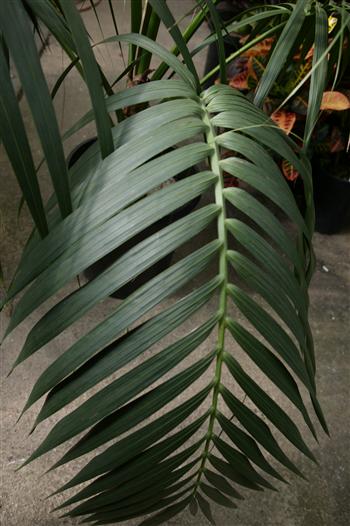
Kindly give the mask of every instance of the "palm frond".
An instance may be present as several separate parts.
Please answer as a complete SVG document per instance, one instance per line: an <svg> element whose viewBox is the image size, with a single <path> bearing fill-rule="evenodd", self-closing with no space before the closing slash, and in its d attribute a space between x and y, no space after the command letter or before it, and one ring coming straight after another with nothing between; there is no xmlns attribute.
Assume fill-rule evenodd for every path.
<svg viewBox="0 0 350 526"><path fill-rule="evenodd" d="M116 304L108 316L92 327L52 362L36 381L23 411L45 396L35 427L62 408L65 412L26 463L79 436L79 440L56 462L52 469L95 450L95 454L58 492L86 483L59 508L75 505L66 515L85 517L84 522L106 524L151 514L142 524L160 524L189 505L194 513L198 508L213 522L210 502L236 509L242 491L271 489L284 480L279 464L296 475L304 476L284 451L285 440L314 462L314 454L300 430L294 410L316 438L309 396L320 424L328 431L316 393L314 348L308 319L308 287L313 269L313 210L310 165L302 150L242 94L225 85L216 85L200 93L196 76L171 53L141 34L111 36L108 42L123 41L159 55L181 78L141 84L105 99L103 112L97 105L67 135L99 115L139 102L158 102L111 128L113 147L102 160L98 145L92 145L70 171L69 195L75 210L63 219L57 211L54 197L47 208L49 234L44 238L32 235L7 295L7 301L27 288L19 299L8 329L8 334L48 299L53 299L77 275L142 232L145 238L136 242L94 280L53 304L29 332L15 365L33 355L113 292L130 283L169 253L188 242L186 255L153 277ZM278 166L284 158L294 166L303 178L307 209L302 215ZM180 218L177 211L205 192L209 202ZM224 170L243 182L241 188L224 188ZM288 219L294 235L266 204L272 201ZM82 66L94 58L84 49L90 46L87 38L80 39ZM171 222L147 235L145 229L170 216ZM293 414L278 405L272 391L292 405ZM243 213L241 218L228 218L229 203ZM151 1L168 26L171 21L158 2ZM238 398L231 382L246 394L250 407ZM172 184L163 184L189 168L192 172ZM214 238L205 239L208 226L215 230ZM163 302L177 291L178 296L170 305ZM260 378L265 378L271 387L263 391ZM222 148L228 148L233 154L222 159ZM86 77L91 90L97 78ZM236 417L235 423L226 418L230 410ZM199 324L195 314L206 312ZM191 283L190 293L180 290ZM255 365L252 371L243 356ZM252 188L264 199L253 197Z"/></svg>

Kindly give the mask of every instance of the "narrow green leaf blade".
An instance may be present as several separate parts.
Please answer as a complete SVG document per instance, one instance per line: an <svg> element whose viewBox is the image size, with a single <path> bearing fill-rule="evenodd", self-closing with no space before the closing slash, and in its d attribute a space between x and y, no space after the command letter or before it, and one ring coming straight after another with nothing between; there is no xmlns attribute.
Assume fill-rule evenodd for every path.
<svg viewBox="0 0 350 526"><path fill-rule="evenodd" d="M8 332L12 329L41 304L77 275L95 262L118 247L155 222L188 202L199 195L212 186L217 178L210 172L201 172L151 194L127 208L89 232L78 241L78 245L73 244L42 273L23 296L17 306L12 319ZM21 362L28 354L25 350L19 358Z"/></svg>
<svg viewBox="0 0 350 526"><path fill-rule="evenodd" d="M213 440L214 444L230 465L231 467L254 484L262 486L275 491L275 488L255 470L249 461L244 455L234 448L229 445L223 440L217 436L214 436Z"/></svg>
<svg viewBox="0 0 350 526"><path fill-rule="evenodd" d="M84 70L86 83L89 90L91 100L94 111L94 120L95 120L102 158L107 157L114 149L113 141L111 131L111 123L106 108L99 69L88 38L85 27L77 10L73 3L63 1L61 5L72 34L76 47L79 56Z"/></svg>
<svg viewBox="0 0 350 526"><path fill-rule="evenodd" d="M263 271L260 267L238 251L229 250L227 254L230 263L244 283L248 285L250 289L257 292L272 308L291 331L293 335L297 340L301 349L305 348L306 333L305 329L296 310L285 294L272 282L271 275Z"/></svg>
<svg viewBox="0 0 350 526"><path fill-rule="evenodd" d="M13 281L8 296L8 300L19 292L57 259L70 245L75 243L90 231L96 228L126 207L136 201L145 194L165 182L169 177L173 177L190 167L194 163L204 160L210 151L206 145L200 143L196 143L176 149L146 163L130 172L127 172L126 177L114 177L110 184L106 182L94 195L94 197L83 203L65 220L56 224L48 236L44 239L27 248L22 258L20 266ZM86 172L88 169L85 164L81 166L81 170ZM7 330L8 334L14 324L13 320ZM133 186L130 185L130 177L133 177ZM66 237L69 231L69 243ZM116 192L117 188L120 194Z"/></svg>
<svg viewBox="0 0 350 526"><path fill-rule="evenodd" d="M220 247L220 242L216 240L203 247L180 261L151 280L136 291L119 305L113 313L75 343L50 365L38 381L40 387L34 387L30 396L30 402L39 399L45 392L53 387L74 371L116 338L119 334L161 301L207 267L208 263L217 253Z"/></svg>
<svg viewBox="0 0 350 526"><path fill-rule="evenodd" d="M199 310L210 298L221 282L220 278L217 277L191 293L143 324L124 335L86 363L73 374L69 376L54 388L49 394L37 418L37 423L51 415L75 399L102 380L126 365L139 356L173 330L180 325L195 312ZM119 422L118 429L122 426ZM130 422L132 421L130 414Z"/></svg>
<svg viewBox="0 0 350 526"><path fill-rule="evenodd" d="M190 425L161 442L159 449L157 444L144 451L139 455L117 468L98 478L62 504L57 510L90 497L94 497L74 508L71 513L79 515L88 513L99 507L111 505L116 502L124 502L124 500L149 488L152 481L157 480L161 487L165 487L180 477L200 461L198 457L181 467L187 461L196 453L203 443L203 438L168 458L167 455L172 453L175 448L181 448L193 434L193 424Z"/></svg>
<svg viewBox="0 0 350 526"><path fill-rule="evenodd" d="M260 444L275 458L283 465L296 474L304 478L300 471L299 471L284 453L275 439L266 423L251 410L241 402L231 393L224 387L222 387L221 392L224 400L229 408L242 425L252 436Z"/></svg>
<svg viewBox="0 0 350 526"><path fill-rule="evenodd" d="M24 198L31 213L34 222L42 238L48 233L48 228L38 180L32 157L28 140L15 93L10 77L10 72L7 66L7 60L0 45L0 75L1 79L0 96L0 133L1 139L13 168L16 177L23 193Z"/></svg>
<svg viewBox="0 0 350 526"><path fill-rule="evenodd" d="M106 473L112 469L114 470L127 462L127 461L135 458L148 447L152 446L166 434L173 430L201 405L208 394L208 389L206 388L188 400L151 423L138 430L131 435L114 444L88 462L72 479L58 491L62 491L100 475ZM203 423L208 418L208 413L205 413L180 432L167 438L162 442L154 446L158 451L156 453L166 456L175 451L179 446L180 437L186 436L187 438L193 434Z"/></svg>
<svg viewBox="0 0 350 526"><path fill-rule="evenodd" d="M224 477L206 468L204 474L209 483L213 486L217 488L222 492L232 497L239 499L243 498L227 481Z"/></svg>
<svg viewBox="0 0 350 526"><path fill-rule="evenodd" d="M175 20L171 12L166 3L160 0L149 0L152 7L169 31L182 55L185 64L189 71L192 75L195 80L197 87L199 87L199 78L190 53L186 43L180 30L178 26L176 25Z"/></svg>
<svg viewBox="0 0 350 526"><path fill-rule="evenodd" d="M218 417L218 421L227 435L232 441L246 456L267 473L280 480L285 482L282 476L278 474L274 468L268 463L258 447L255 441L246 433L223 415L219 412Z"/></svg>
<svg viewBox="0 0 350 526"><path fill-rule="evenodd" d="M129 34L119 35L105 39L101 44L109 43L114 41L129 42L149 51L153 54L157 55L173 69L188 85L192 87L194 94L196 94L196 81L193 75L175 56L162 46L156 42L153 41L144 35L132 33Z"/></svg>
<svg viewBox="0 0 350 526"><path fill-rule="evenodd" d="M280 36L258 85L254 100L254 102L257 106L261 106L264 100L270 91L280 72L293 46L297 36L303 24L305 17L305 10L309 2L305 2L305 0L297 0L290 17Z"/></svg>
<svg viewBox="0 0 350 526"><path fill-rule="evenodd" d="M208 520L212 525L216 526L215 520L214 520L211 509L210 505L207 500L204 499L198 491L195 496L201 510L203 514Z"/></svg>
<svg viewBox="0 0 350 526"><path fill-rule="evenodd" d="M298 272L298 276L302 276L303 270L303 263L290 236L272 212L271 212L254 197L244 190L239 188L227 188L224 192L225 198L237 208L245 214L264 230L273 240L284 253L288 256L295 266Z"/></svg>
<svg viewBox="0 0 350 526"><path fill-rule="evenodd" d="M45 155L50 174L55 190L59 206L63 217L67 216L72 210L69 188L67 169L61 140L57 122L49 91L45 80L28 18L22 3L5 0L0 3L0 26L15 64L27 99L31 110Z"/></svg>
<svg viewBox="0 0 350 526"><path fill-rule="evenodd" d="M303 440L297 427L287 414L283 411L271 397L260 388L256 382L249 377L235 359L230 354L225 354L225 362L231 373L242 388L255 404L287 439L309 458L315 462L317 462L313 454Z"/></svg>
<svg viewBox="0 0 350 526"><path fill-rule="evenodd" d="M297 385L292 376L280 360L268 349L251 334L241 325L230 318L227 322L230 332L241 347L248 355L300 411L304 419L316 439L316 432L304 404Z"/></svg>
<svg viewBox="0 0 350 526"><path fill-rule="evenodd" d="M141 522L139 526L157 526L164 523L167 520L180 513L189 503L192 497L193 496L188 496L188 497L177 503L167 508L163 511L156 515Z"/></svg>
<svg viewBox="0 0 350 526"><path fill-rule="evenodd" d="M322 8L320 3L316 2L315 9L315 35L311 78L309 92L307 112L304 133L304 149L307 148L315 125L319 114L323 94L326 84L328 60L326 56L319 64L319 61L326 51L328 43L328 19L326 11Z"/></svg>
<svg viewBox="0 0 350 526"><path fill-rule="evenodd" d="M52 339L91 309L97 303L135 278L158 261L195 236L210 224L219 213L220 209L217 205L209 205L194 212L162 229L136 245L92 281L63 300L54 307L37 323L28 336L21 352L22 357L31 355L43 345ZM137 257L142 253L142 258Z"/></svg>
<svg viewBox="0 0 350 526"><path fill-rule="evenodd" d="M201 481L200 485L200 489L212 500L222 506L228 507L231 508L237 508L237 506L229 499L222 493L217 489Z"/></svg>
<svg viewBox="0 0 350 526"><path fill-rule="evenodd" d="M220 473L224 476L243 487L248 488L255 491L262 491L263 489L256 483L242 474L241 471L238 471L235 465L230 464L227 462L216 456L212 453L209 454L209 460L213 467Z"/></svg>
<svg viewBox="0 0 350 526"><path fill-rule="evenodd" d="M52 429L36 451L30 456L32 460L42 455L85 430L123 405L173 368L198 347L208 336L218 321L215 315L197 329L168 347L108 385L87 400L76 409L61 419Z"/></svg>
<svg viewBox="0 0 350 526"><path fill-rule="evenodd" d="M114 412L95 426L66 453L54 466L55 468L80 456L89 452L130 429L150 416L177 396L196 380L204 373L211 363L211 358L205 357L151 391L140 397Z"/></svg>
<svg viewBox="0 0 350 526"><path fill-rule="evenodd" d="M228 229L235 239L246 249L247 249L254 258L274 280L275 285L288 296L305 321L307 317L308 298L305 290L296 278L290 267L289 268L282 256L262 236L249 226L241 221L236 219L227 219L226 224Z"/></svg>
<svg viewBox="0 0 350 526"><path fill-rule="evenodd" d="M229 293L237 306L250 322L270 344L273 348L285 361L309 390L311 393L314 390L305 365L302 359L298 349L288 334L282 328L257 302L253 300L241 289L229 284L228 289Z"/></svg>
<svg viewBox="0 0 350 526"><path fill-rule="evenodd" d="M175 80L160 80L134 86L120 92L114 94L106 98L106 105L108 112L116 111L125 107L132 106L155 100L159 100L178 97L183 98L198 99L196 93L182 80L177 79ZM93 111L89 111L82 117L70 128L63 134L63 140L67 139L93 120Z"/></svg>

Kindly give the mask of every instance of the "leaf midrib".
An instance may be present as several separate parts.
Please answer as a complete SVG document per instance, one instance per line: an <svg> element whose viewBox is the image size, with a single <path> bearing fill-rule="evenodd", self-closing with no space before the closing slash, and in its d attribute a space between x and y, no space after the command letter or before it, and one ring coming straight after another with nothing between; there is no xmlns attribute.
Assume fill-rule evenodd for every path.
<svg viewBox="0 0 350 526"><path fill-rule="evenodd" d="M203 100L202 104L203 112L203 121L206 126L205 136L207 144L213 148L212 152L209 158L210 169L217 177L217 181L215 185L215 203L221 207L221 211L218 215L217 220L217 226L218 238L221 242L222 246L219 258L219 275L223 278L219 299L219 306L218 313L220 316L218 323L218 335L217 354L211 407L211 411L201 463L199 468L196 483L194 484L193 495L196 494L201 484L202 476L205 470L205 465L210 451L210 447L214 434L214 426L217 415L217 409L220 390L222 371L225 337L227 306L228 265L227 260L228 245L227 240L225 202L223 193L224 187L224 182L222 169L220 165L220 158L219 147L216 141L216 135L214 126L212 124L209 113Z"/></svg>

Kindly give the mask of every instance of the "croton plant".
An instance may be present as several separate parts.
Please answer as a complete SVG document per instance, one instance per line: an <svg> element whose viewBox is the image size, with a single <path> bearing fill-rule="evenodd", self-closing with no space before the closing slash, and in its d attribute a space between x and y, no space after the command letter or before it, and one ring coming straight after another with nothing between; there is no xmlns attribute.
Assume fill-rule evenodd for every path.
<svg viewBox="0 0 350 526"><path fill-rule="evenodd" d="M264 111L271 117L272 121L288 135L292 134L294 139L302 146L308 105L308 97L310 86L309 80L314 60L314 45L309 45L305 40L299 50L286 65L271 90L264 103ZM333 112L342 112L350 109L350 86L343 80L335 91L334 75L329 75L330 81L328 86L322 97L321 107L322 113L311 137L312 143L311 151L326 153L335 153L347 151L348 146L348 139L341 124L343 119L330 117ZM251 47L230 64L228 74L230 86L252 97L265 70L276 41L275 37L269 37ZM281 165L283 173L287 180L294 181L298 178L299 173L289 162L284 160ZM337 20L329 16L329 25L328 44L332 41L332 34ZM250 33L240 35L240 44L244 44L252 37ZM345 52L348 46L348 39L343 39L342 46ZM231 179L227 179L227 186L231 186L237 183ZM333 74L337 66L333 64ZM303 84L301 89L298 87Z"/></svg>

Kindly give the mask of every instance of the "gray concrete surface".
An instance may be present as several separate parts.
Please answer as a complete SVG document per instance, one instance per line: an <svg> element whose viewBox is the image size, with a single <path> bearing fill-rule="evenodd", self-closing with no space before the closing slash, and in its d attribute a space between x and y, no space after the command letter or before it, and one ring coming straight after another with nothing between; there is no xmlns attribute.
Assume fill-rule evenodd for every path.
<svg viewBox="0 0 350 526"><path fill-rule="evenodd" d="M284 443L285 450L307 475L309 483L288 475L290 486L276 485L280 492L243 492L246 498L235 511L213 506L213 510L218 526L346 526L350 520L349 495L349 363L348 359L350 288L349 255L349 230L330 237L315 234L315 249L318 260L317 269L311 287L311 320L317 353L319 397L324 409L331 432L330 439L319 433L320 438L318 446L311 438L308 442L320 465L313 465L305 459L290 445ZM36 404L16 425L16 421L35 379L51 362L80 335L116 306L116 301L109 298L33 357L23 364L7 379L7 373L21 347L29 328L51 305L46 305L22 324L3 344L1 354L1 480L0 522L4 526L46 526L73 525L79 522L50 513L53 507L63 500L60 496L45 501L46 496L68 479L84 462L80 459L47 475L42 474L61 454L65 447L61 447L18 472L15 470L45 436L54 422L64 415L64 410L44 423L28 438L34 417L41 403ZM1 150L0 162L1 258L7 284L10 280L31 227L27 211L24 209L18 222L16 218L20 196L15 180ZM66 129L82 115L89 106L88 95L78 75L72 72L55 102L62 130ZM43 65L50 83L54 83L67 61L52 38L50 47L44 54ZM96 51L110 79L122 69L122 60L117 46ZM184 526L188 524L199 526L207 523L202 515L192 516L187 511L168 522L169 525ZM106 37L114 33L105 0L97 8ZM22 105L36 158L40 160L40 149L24 99ZM86 11L83 16L95 41L102 39L92 11ZM127 2L117 0L118 18L121 22L120 31L127 31ZM179 18L192 4L190 0L173 0L168 2ZM77 143L93 134L92 128L83 131L75 138L67 142L67 153ZM193 320L198 323L205 318L215 303L215 298ZM41 184L45 197L51 192L49 182L44 171L41 175ZM2 313L1 330L5 329L10 313L9 307ZM203 353L214 345L215 334L197 352ZM273 390L264 377L257 372L256 378L266 387ZM177 252L176 259L180 259L188 249L185 245ZM288 407L282 396L273 392L281 406ZM58 295L57 299L75 288L73 283ZM305 431L298 415L290 411L301 429ZM179 331L174 331L165 341L170 341L179 336ZM161 31L163 42L168 42L167 32ZM200 67L204 60L202 56L197 59ZM165 302L168 304L176 299L176 295ZM191 388L204 384L205 378ZM139 521L129 521L127 525L132 526ZM233 352L240 353L230 342ZM198 358L189 357L188 363ZM245 365L245 357L239 355ZM240 394L236 386L230 386Z"/></svg>

